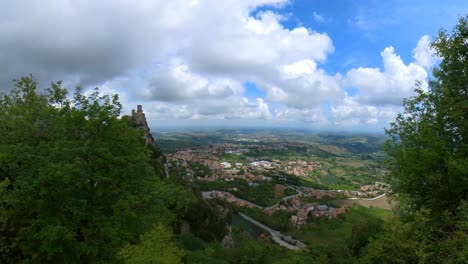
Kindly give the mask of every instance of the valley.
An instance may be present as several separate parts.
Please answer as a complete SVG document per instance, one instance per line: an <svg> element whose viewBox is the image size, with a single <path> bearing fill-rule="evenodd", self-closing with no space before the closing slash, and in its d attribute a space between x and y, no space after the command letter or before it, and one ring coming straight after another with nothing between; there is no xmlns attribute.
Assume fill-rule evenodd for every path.
<svg viewBox="0 0 468 264"><path fill-rule="evenodd" d="M214 201L223 207L229 208L233 212L232 223L234 240L260 240L266 243L275 243L291 250L298 250L310 247L315 240L326 244L336 239L340 245L350 238L353 226L358 223L367 221L371 218L383 220L392 217L392 209L396 210L396 203L389 201L386 194L391 189L384 183L387 172L383 163L385 157L380 148L385 139L382 135L317 133L306 131L276 130L246 130L216 130L187 132L162 132L156 133L157 142L166 157L165 167L171 172L166 176L174 181L182 181L200 194L204 200Z"/></svg>

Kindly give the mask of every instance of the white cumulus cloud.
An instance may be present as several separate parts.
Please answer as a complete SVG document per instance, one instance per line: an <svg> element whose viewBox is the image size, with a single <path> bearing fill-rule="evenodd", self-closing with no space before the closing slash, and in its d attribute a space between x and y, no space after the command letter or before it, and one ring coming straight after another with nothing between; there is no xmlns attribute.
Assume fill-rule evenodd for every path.
<svg viewBox="0 0 468 264"><path fill-rule="evenodd" d="M423 67L428 68L432 67L434 64L436 59L435 55L435 51L430 47L430 41L431 43L429 36L425 35L418 41L416 48L413 49L413 58L415 59L415 63Z"/></svg>
<svg viewBox="0 0 468 264"><path fill-rule="evenodd" d="M427 80L428 74L425 68L428 65L426 60L422 66L420 60L406 64L402 61L401 57L396 54L393 47L387 47L381 53L383 64L383 69L363 67L352 69L346 74L345 85L359 89L358 100L363 103L381 105L401 105L403 99L411 96L416 86L416 82L421 82L422 88L427 87Z"/></svg>
<svg viewBox="0 0 468 264"><path fill-rule="evenodd" d="M359 67L342 74L329 74L323 67L335 48L329 35L301 25L285 27L283 22L289 18L279 14L279 9L291 2L287 0L147 0L57 1L49 0L35 1L18 0L0 2L0 87L9 87L12 79L31 73L41 81L61 80L70 85L80 84L86 87L102 86L105 92L120 94L126 113L137 104L143 104L149 120L170 120L174 119L195 120L231 120L238 119L278 121L293 120L314 124L379 123L393 115L403 98L411 95L417 80L426 85L427 71L434 63L434 55L429 46L430 39L426 36L422 37L413 51L414 61L406 65L391 46L382 51L383 68ZM264 98L249 95L243 85L251 81L265 94ZM322 14L313 11L312 18L321 23L327 20ZM360 92L351 98L345 90L349 86Z"/></svg>

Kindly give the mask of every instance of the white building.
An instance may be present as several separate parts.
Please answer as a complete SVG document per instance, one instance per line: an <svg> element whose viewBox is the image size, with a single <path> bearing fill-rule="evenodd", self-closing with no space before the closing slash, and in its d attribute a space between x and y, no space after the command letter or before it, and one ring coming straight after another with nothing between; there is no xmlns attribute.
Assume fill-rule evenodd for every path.
<svg viewBox="0 0 468 264"><path fill-rule="evenodd" d="M231 163L227 162L221 162L221 166L222 165L224 169L230 169L232 167Z"/></svg>

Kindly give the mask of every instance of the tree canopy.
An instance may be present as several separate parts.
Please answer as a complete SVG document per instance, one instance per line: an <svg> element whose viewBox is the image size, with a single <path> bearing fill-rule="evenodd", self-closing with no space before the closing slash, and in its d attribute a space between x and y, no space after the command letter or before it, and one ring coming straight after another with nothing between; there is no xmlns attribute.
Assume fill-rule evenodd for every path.
<svg viewBox="0 0 468 264"><path fill-rule="evenodd" d="M121 107L117 96L101 95L97 89L86 97L78 87L72 99L67 98L67 90L61 87L61 82L54 83L44 92L38 92L37 84L30 75L16 81L12 91L0 98L0 176L0 259L10 263L29 261L34 263L51 262L65 263L114 262L118 251L126 243L137 243L141 235L151 229L154 223L170 220L168 208L176 199L169 203L167 193L176 194L175 190L159 180L150 162L151 153L143 142L141 131L131 128L124 119L119 118Z"/></svg>
<svg viewBox="0 0 468 264"><path fill-rule="evenodd" d="M419 84L414 97L404 101L404 113L400 114L386 132L391 137L384 148L390 157L390 180L393 194L399 201L401 205L400 217L385 224L384 229L366 248L361 259L363 263L468 263L468 257L468 97L468 15L461 18L451 33L442 30L431 46L441 60L439 66L433 69L433 76L427 91Z"/></svg>
<svg viewBox="0 0 468 264"><path fill-rule="evenodd" d="M419 85L416 96L404 101L405 112L399 115L386 132L392 138L387 142L386 151L392 159L390 163L392 190L417 209L424 207L432 210L435 215L445 211L454 212L463 200L467 200L468 196L468 69L468 32L467 17L463 17L458 23L451 34L441 30L437 39L433 42L432 47L441 59L439 66L433 70L433 77L429 84L429 88L427 92Z"/></svg>

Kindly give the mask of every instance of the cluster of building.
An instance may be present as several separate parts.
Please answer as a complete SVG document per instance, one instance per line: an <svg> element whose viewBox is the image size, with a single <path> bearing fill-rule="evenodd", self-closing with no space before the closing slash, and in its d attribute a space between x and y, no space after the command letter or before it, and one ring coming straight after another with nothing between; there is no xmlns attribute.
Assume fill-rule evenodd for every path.
<svg viewBox="0 0 468 264"><path fill-rule="evenodd" d="M353 195L349 192L351 191L334 190L330 190L316 189L307 187L299 186L290 186L292 187L298 192L307 196L309 196L313 197L317 199L321 199L325 197L325 196L330 197L335 197L340 194L342 194L346 196L351 196Z"/></svg>
<svg viewBox="0 0 468 264"><path fill-rule="evenodd" d="M207 177L215 175L224 170L234 169L231 163L227 162L220 162L217 156L219 154L241 154L249 151L246 149L237 149L235 145L226 143L222 143L224 144L219 144L200 147L195 149L190 148L178 151L172 154L167 154L166 157L169 162L174 161L185 167L188 161L192 162L196 162L204 165L208 167L211 171L213 175L206 175ZM236 163L235 165L237 169L244 165L240 163Z"/></svg>
<svg viewBox="0 0 468 264"><path fill-rule="evenodd" d="M240 162L233 163L221 160L216 156L219 154L228 154L241 155L249 152L249 145L243 148L239 148L235 145L225 143L201 147L196 149L185 149L166 156L169 162L175 161L184 167L188 166L187 162L198 162L208 167L211 171L211 175L206 175L200 178L202 180L215 180L220 178L229 179L239 178L249 180L266 180L264 179L259 179L250 172L261 172L267 170L281 170L287 173L298 176L307 176L309 172L322 168L321 162L310 162L300 160L285 162L277 160L269 161L270 160L255 159L247 157L247 161L245 164ZM274 148L285 148L281 145ZM261 148L267 148L265 145Z"/></svg>
<svg viewBox="0 0 468 264"><path fill-rule="evenodd" d="M307 223L307 219L310 217L318 218L325 217L329 219L336 219L340 215L346 214L346 208L336 208L325 205L311 204L306 204L301 208L297 210L297 214L291 216L290 220L292 224L298 227Z"/></svg>
<svg viewBox="0 0 468 264"><path fill-rule="evenodd" d="M224 167L220 164L218 159L212 152L189 149L185 149L171 154L167 154L166 157L169 162L173 161L177 162L184 167L188 166L187 162L197 162L206 166L211 170L211 172L215 174L224 169Z"/></svg>
<svg viewBox="0 0 468 264"><path fill-rule="evenodd" d="M264 208L260 206L245 200L239 198L228 192L222 191L215 191L217 190L213 191L202 192L202 197L205 199L220 199L233 204L236 206L240 207L255 208L262 209Z"/></svg>
<svg viewBox="0 0 468 264"><path fill-rule="evenodd" d="M323 165L319 162L296 161L291 161L287 163L288 164L284 167L284 171L288 174L295 175L295 176L304 177L308 176L310 172L321 169Z"/></svg>
<svg viewBox="0 0 468 264"><path fill-rule="evenodd" d="M335 219L342 215L346 213L346 209L344 207L336 208L331 206L315 203L307 203L300 206L300 201L299 196L295 198L290 200L290 207L296 211L296 214L291 216L290 220L292 224L298 228L302 225L306 224L308 218L320 218Z"/></svg>
<svg viewBox="0 0 468 264"><path fill-rule="evenodd" d="M288 174L297 176L304 177L308 176L311 171L318 170L322 168L322 164L319 162L310 162L298 160L296 161L283 162L279 160L267 161L269 160L254 160L254 159L245 165L242 163L238 163L232 164L228 162L221 162L221 164L225 170L230 170L243 168L245 172L245 170L263 171L266 170L281 170Z"/></svg>
<svg viewBox="0 0 468 264"><path fill-rule="evenodd" d="M274 169L278 167L278 162L273 162L264 160L260 160L258 161L253 161L249 164L251 169L260 170L264 169L266 170L270 170Z"/></svg>
<svg viewBox="0 0 468 264"><path fill-rule="evenodd" d="M203 177L197 177L198 180L208 181L212 182L217 180L222 179L225 181L243 180L249 183L253 183L255 181L265 181L269 182L273 179L270 177L265 176L261 175L255 175L248 172L245 172L241 174L233 174L226 172L224 172L219 174Z"/></svg>
<svg viewBox="0 0 468 264"><path fill-rule="evenodd" d="M337 208L322 204L314 203L308 203L301 205L300 195L294 195L289 199L268 207L263 207L239 198L228 192L226 191L212 191L202 192L203 199L220 199L239 207L255 208L263 210L265 214L271 215L278 210L285 210L293 214L290 219L291 223L298 228L302 225L306 224L308 218L320 218L335 219L346 213L346 209L343 207Z"/></svg>
<svg viewBox="0 0 468 264"><path fill-rule="evenodd" d="M388 184L380 182L376 182L372 185L364 185L360 187L359 197L374 197L384 193L388 192L389 190L390 189Z"/></svg>
<svg viewBox="0 0 468 264"><path fill-rule="evenodd" d="M228 154L241 155L245 153L248 153L250 150L247 148L230 148L224 151L225 154Z"/></svg>

